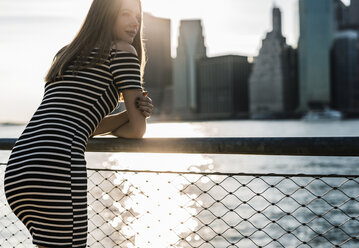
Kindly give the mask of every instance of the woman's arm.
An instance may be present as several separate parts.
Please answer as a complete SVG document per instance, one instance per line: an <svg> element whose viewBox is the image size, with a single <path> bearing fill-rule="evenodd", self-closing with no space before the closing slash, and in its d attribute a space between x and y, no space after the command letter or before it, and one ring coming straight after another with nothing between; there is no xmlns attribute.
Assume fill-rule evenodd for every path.
<svg viewBox="0 0 359 248"><path fill-rule="evenodd" d="M128 117L128 122L127 122L112 132L111 132L114 136L126 138L142 138L146 131L146 116L143 115L140 109L136 108L136 104L135 102L138 97L139 100L142 96L142 89L126 89L128 90L123 90L123 94Z"/></svg>
<svg viewBox="0 0 359 248"><path fill-rule="evenodd" d="M127 122L129 121L128 115L127 114L127 110L126 110L119 113L111 115L105 116L99 124L95 131L89 136L92 137L96 135L106 134L110 134L113 131L123 125Z"/></svg>
<svg viewBox="0 0 359 248"><path fill-rule="evenodd" d="M93 137L94 135L107 134L111 134L115 136L127 138L140 138L143 136L143 132L138 134L138 130L134 130L132 125L126 125L129 121L129 112L126 110L118 114L107 116L102 120L95 131L90 137ZM136 97L137 110L140 110L143 116L147 118L151 115L153 107L151 98L148 97L147 91L143 91L143 96ZM127 99L129 97L127 93L126 95ZM130 110L132 108L129 106ZM127 102L127 106L129 105Z"/></svg>
<svg viewBox="0 0 359 248"><path fill-rule="evenodd" d="M144 133L140 133L136 130L133 127L130 122L127 122L115 130L112 131L111 134L117 137L124 138L138 138L138 139L143 137Z"/></svg>

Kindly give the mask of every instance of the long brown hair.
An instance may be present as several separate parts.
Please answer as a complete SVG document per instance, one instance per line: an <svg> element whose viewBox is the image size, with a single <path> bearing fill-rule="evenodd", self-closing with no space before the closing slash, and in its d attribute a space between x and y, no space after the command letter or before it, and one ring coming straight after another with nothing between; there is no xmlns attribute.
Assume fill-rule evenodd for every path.
<svg viewBox="0 0 359 248"><path fill-rule="evenodd" d="M67 68L68 65L74 60L73 74L82 68L91 66L106 59L109 55L110 50L115 38L113 30L116 20L122 4L122 0L93 0L88 13L80 29L72 42L58 51L46 76L44 79L47 83L55 80L57 76L62 77ZM145 51L142 37L143 17L141 0L133 0L138 2L141 15L140 25L139 30L132 44L135 48L137 52L140 64L141 72L141 82L143 82L144 66L145 68L146 60ZM95 47L98 47L98 52L91 61L91 63L87 63L86 61L91 52Z"/></svg>

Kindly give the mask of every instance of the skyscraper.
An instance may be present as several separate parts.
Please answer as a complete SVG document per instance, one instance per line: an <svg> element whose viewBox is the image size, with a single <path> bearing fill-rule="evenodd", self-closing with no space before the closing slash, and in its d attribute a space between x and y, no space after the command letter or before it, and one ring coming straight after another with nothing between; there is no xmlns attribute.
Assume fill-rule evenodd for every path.
<svg viewBox="0 0 359 248"><path fill-rule="evenodd" d="M336 15L336 22L343 23L338 28L337 32L336 32L332 48L331 59L332 79L332 107L343 112L348 116L352 114L357 115L359 112L359 13L359 0L351 0L350 6L345 6L339 2L336 6L338 10L342 11L343 15Z"/></svg>
<svg viewBox="0 0 359 248"><path fill-rule="evenodd" d="M306 111L311 108L320 108L330 104L330 48L332 43L334 28L334 0L299 0L300 26L300 35L298 47L299 59L300 100L299 111Z"/></svg>
<svg viewBox="0 0 359 248"><path fill-rule="evenodd" d="M183 116L187 116L189 117L198 111L197 100L197 86L196 63L197 59L206 57L206 48L204 44L204 38L202 32L202 27L201 20L181 20L177 51L177 56L174 60L174 64L173 81L174 85L173 96L173 106L175 115Z"/></svg>
<svg viewBox="0 0 359 248"><path fill-rule="evenodd" d="M144 40L147 57L147 61L145 69L144 78L145 83L144 85L145 89L149 91L151 95L151 98L155 107L153 114L165 115L171 113L172 97L172 89L173 85L172 80L172 68L171 45L171 23L170 19L160 18L153 16L148 13L144 13L144 25L143 29L144 33Z"/></svg>
<svg viewBox="0 0 359 248"><path fill-rule="evenodd" d="M359 32L359 0L351 0L351 3L349 9L349 25L350 27L358 30Z"/></svg>
<svg viewBox="0 0 359 248"><path fill-rule="evenodd" d="M262 46L254 62L252 73L249 80L249 90L250 112L252 117L264 116L293 111L297 104L297 97L298 93L296 77L297 66L295 54L294 50L286 44L286 39L282 36L281 19L281 13L279 8L275 7L273 9L273 30L267 34L265 39L262 42Z"/></svg>
<svg viewBox="0 0 359 248"><path fill-rule="evenodd" d="M197 77L198 101L199 117L204 118L226 118L247 117L248 113L248 80L252 65L246 56L230 55L224 55L222 56L210 57L201 59L197 61Z"/></svg>
<svg viewBox="0 0 359 248"><path fill-rule="evenodd" d="M351 30L337 32L333 45L332 56L332 107L344 112L359 112L359 52L358 48L359 38L358 32Z"/></svg>

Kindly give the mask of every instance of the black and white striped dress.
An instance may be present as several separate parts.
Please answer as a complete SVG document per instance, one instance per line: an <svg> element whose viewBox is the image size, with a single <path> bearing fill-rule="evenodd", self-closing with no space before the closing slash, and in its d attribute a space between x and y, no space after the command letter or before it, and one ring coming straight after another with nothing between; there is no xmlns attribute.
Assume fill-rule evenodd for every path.
<svg viewBox="0 0 359 248"><path fill-rule="evenodd" d="M63 78L44 84L44 95L41 103L15 144L11 152L6 169L4 181L5 193L8 203L12 210L28 229L33 239L33 244L48 247L86 247L87 233L87 184L86 161L84 155L88 139L103 118L114 110L118 104L119 92L126 89L143 89L140 80L140 66L137 56L128 52L112 49L104 63L88 68L80 70L77 75L72 75L71 69L73 64L71 63ZM91 54L95 54L99 50L95 47Z"/></svg>

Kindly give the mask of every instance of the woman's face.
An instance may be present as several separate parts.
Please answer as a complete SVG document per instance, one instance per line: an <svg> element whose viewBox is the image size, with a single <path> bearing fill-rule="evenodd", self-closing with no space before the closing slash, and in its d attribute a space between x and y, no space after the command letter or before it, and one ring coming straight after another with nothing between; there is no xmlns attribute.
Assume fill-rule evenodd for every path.
<svg viewBox="0 0 359 248"><path fill-rule="evenodd" d="M129 43L131 45L136 35L139 30L140 25L141 17L140 9L137 1L135 0L122 0L122 5L118 15L117 18L114 29L116 39L121 40L122 40Z"/></svg>

